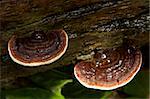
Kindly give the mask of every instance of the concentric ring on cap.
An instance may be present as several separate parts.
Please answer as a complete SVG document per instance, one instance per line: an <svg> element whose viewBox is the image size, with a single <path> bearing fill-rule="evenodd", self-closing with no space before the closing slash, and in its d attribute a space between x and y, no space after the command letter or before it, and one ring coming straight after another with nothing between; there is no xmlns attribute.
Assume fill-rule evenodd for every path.
<svg viewBox="0 0 150 99"><path fill-rule="evenodd" d="M30 36L24 37L12 36L8 43L8 48L9 54L13 61L24 66L38 66L42 65L49 64L57 60L65 53L68 46L68 38L67 33L63 30L54 30L46 33L42 31L34 31Z"/></svg>
<svg viewBox="0 0 150 99"><path fill-rule="evenodd" d="M130 48L127 49L123 48L118 48L114 50L111 49L107 51L105 51L101 53L95 54L95 59L89 62L85 61L82 61L76 64L74 68L74 74L77 80L84 86L88 88L104 90L112 90L123 86L130 82L134 77L140 69L142 62L142 54L140 50L139 49L135 49L130 47ZM105 53L106 57L104 59L104 55Z"/></svg>

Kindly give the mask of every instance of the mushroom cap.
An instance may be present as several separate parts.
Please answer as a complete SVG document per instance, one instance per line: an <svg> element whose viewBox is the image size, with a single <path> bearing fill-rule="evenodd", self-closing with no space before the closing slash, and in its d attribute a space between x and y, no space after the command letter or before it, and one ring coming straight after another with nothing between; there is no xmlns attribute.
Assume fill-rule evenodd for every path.
<svg viewBox="0 0 150 99"><path fill-rule="evenodd" d="M68 38L67 33L63 30L54 30L46 33L42 31L35 31L29 36L24 37L12 36L8 43L8 48L9 54L13 61L24 66L36 66L48 64L53 62L60 58L65 52L67 48L68 44Z"/></svg>
<svg viewBox="0 0 150 99"><path fill-rule="evenodd" d="M98 89L103 90L112 90L123 86L130 82L134 77L139 70L141 66L142 62L142 56L141 51L132 47L128 47L130 48L120 48L105 50L101 52L96 53L93 60L89 62L87 61L82 61L76 64L74 68L74 74L78 81L84 86L88 88Z"/></svg>

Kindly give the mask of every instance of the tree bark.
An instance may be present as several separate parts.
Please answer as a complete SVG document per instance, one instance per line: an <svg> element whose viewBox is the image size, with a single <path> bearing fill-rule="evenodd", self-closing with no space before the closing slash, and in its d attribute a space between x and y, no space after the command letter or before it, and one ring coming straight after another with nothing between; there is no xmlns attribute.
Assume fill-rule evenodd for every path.
<svg viewBox="0 0 150 99"><path fill-rule="evenodd" d="M135 46L141 47L149 42L149 34L148 29L149 19L148 12L149 14L148 5L149 1L143 0L145 1L137 0L58 0L60 1L52 0L23 0L19 1L15 0L2 0L1 5L0 12L1 16L0 20L1 24L1 61L1 71L0 69L1 76L0 80L2 87L6 86L17 78L20 77L25 77L39 72L43 72L55 67L64 66L74 63L78 60L86 60L91 54L94 49L99 49L116 47L122 45L124 38L131 39L135 42ZM37 67L24 67L13 62L10 58L8 54L7 47L7 43L11 36L15 34L22 36L27 34L35 30L41 30L45 31L55 29L60 29L60 28L65 30L69 36L69 46L65 54L62 58L55 62L51 64Z"/></svg>

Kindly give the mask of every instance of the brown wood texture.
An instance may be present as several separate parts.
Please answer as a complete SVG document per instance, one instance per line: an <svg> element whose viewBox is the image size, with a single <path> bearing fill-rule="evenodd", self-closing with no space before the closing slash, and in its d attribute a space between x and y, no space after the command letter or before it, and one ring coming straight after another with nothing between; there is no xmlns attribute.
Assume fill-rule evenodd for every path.
<svg viewBox="0 0 150 99"><path fill-rule="evenodd" d="M1 26L0 24L1 33L0 31L1 36L0 40L1 48L1 67L0 71L1 75L0 81L3 86L7 86L8 83L14 80L19 77L25 77L39 72L43 72L55 67L66 66L73 63L74 64L77 60L82 59L86 59L90 57L90 55L94 49L100 49L120 46L125 38L134 40L136 46L140 47L148 43L149 43L149 32L148 27L150 16L148 15L149 11L148 4L148 0L56 0L3 0L0 1L1 5L0 10L0 20ZM69 46L65 54L62 58L55 62L51 64L43 66L31 68L32 67L24 67L13 62L8 55L7 46L8 41L12 35L16 34L22 36L28 34L32 31L37 30L41 30L45 31L53 29L64 29L67 33L69 37Z"/></svg>

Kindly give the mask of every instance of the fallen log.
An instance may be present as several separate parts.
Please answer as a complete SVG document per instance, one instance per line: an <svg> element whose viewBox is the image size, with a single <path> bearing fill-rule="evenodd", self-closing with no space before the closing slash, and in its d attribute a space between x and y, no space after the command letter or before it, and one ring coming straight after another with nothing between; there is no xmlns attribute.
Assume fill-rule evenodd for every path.
<svg viewBox="0 0 150 99"><path fill-rule="evenodd" d="M0 20L1 24L1 67L0 71L1 75L0 81L2 85L2 87L7 86L12 82L19 77L24 77L35 74L39 72L44 72L53 68L61 66L66 66L70 64L75 64L76 61L86 59L90 56L93 50L98 49L102 49L116 47L122 45L124 38L131 39L135 42L135 46L141 47L149 42L148 23L149 25L148 6L148 1L132 0L107 0L109 1L103 0L99 1L99 0L86 1L70 0L65 1L63 0L56 1L52 0L33 0L29 1L29 0L18 1L16 0L12 1L8 1L4 0L5 1L1 1L1 10L0 12L1 16ZM65 30L69 36L69 46L66 53L62 58L55 62L51 64L32 68L30 67L24 67L13 62L8 55L7 46L8 41L12 35L16 34L22 36L30 33L35 30L41 30L45 31L55 29L60 29L60 28Z"/></svg>

